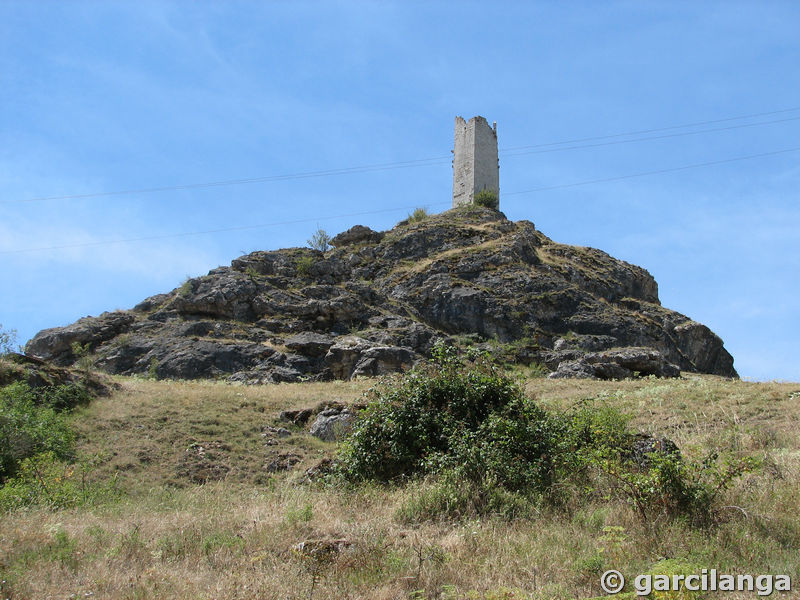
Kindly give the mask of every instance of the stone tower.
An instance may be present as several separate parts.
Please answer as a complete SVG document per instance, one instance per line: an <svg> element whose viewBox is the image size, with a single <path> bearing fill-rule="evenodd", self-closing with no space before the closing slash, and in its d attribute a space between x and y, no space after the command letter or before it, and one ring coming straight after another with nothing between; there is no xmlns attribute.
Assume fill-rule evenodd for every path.
<svg viewBox="0 0 800 600"><path fill-rule="evenodd" d="M483 116L472 117L468 122L458 115L455 119L455 141L453 153L453 207L473 203L475 194L483 190L491 190L497 194L498 204L495 208L499 210L499 167L496 122L491 128Z"/></svg>

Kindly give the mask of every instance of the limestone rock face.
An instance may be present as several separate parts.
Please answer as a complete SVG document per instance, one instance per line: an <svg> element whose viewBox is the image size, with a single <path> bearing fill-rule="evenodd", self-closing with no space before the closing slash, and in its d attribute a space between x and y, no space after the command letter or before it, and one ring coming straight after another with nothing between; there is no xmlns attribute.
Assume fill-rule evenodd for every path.
<svg viewBox="0 0 800 600"><path fill-rule="evenodd" d="M98 317L85 317L70 325L65 327L46 329L38 333L26 346L26 353L62 366L71 365L77 358L70 347L76 342L83 345L88 343L92 349L126 331L135 319L134 315L124 312L117 311L104 313Z"/></svg>
<svg viewBox="0 0 800 600"><path fill-rule="evenodd" d="M341 379L349 379L354 371L356 363L360 360L361 354L371 347L370 342L360 337L348 336L342 339L331 347L325 356L325 361L334 378Z"/></svg>
<svg viewBox="0 0 800 600"><path fill-rule="evenodd" d="M555 371L548 376L552 378L575 378L622 379L635 376L652 375L659 377L678 377L680 373L680 367L667 361L663 355L657 350L650 348L627 347L626 348L587 353L581 356L567 355L571 357L559 363Z"/></svg>
<svg viewBox="0 0 800 600"><path fill-rule="evenodd" d="M286 340L285 345L287 348L302 355L313 357L323 356L327 353L329 348L334 344L335 338L330 336L313 332L304 332L293 335Z"/></svg>
<svg viewBox="0 0 800 600"><path fill-rule="evenodd" d="M335 248L326 252L304 248L252 252L172 290L146 299L131 309L84 318L69 326L41 331L27 344L26 352L64 366L75 362L72 343L88 344L98 368L119 374L148 373L162 378L227 378L249 384L369 376L407 369L427 355L438 340L490 348L508 361L543 364L559 376L614 378L646 374L674 377L680 370L736 377L732 358L711 329L659 304L657 283L647 271L595 249L557 244L526 221L512 222L496 211L472 206L457 208L415 223L402 222L386 233L356 226L334 238Z"/></svg>
<svg viewBox="0 0 800 600"><path fill-rule="evenodd" d="M690 357L697 371L720 374L724 374L733 371L733 357L723 348L723 341L706 326L693 321L689 321L675 326L673 330L678 345L685 350L686 354Z"/></svg>
<svg viewBox="0 0 800 600"><path fill-rule="evenodd" d="M52 363L29 355L25 355L14 352L8 352L0 357L0 387L17 382L23 382L33 389L44 388L69 384L79 384L88 389L92 394L105 396L118 386L106 376L92 371L88 373L57 366Z"/></svg>
<svg viewBox="0 0 800 600"><path fill-rule="evenodd" d="M372 346L361 353L350 377L383 375L395 372L409 370L419 358L412 348L389 346Z"/></svg>
<svg viewBox="0 0 800 600"><path fill-rule="evenodd" d="M331 245L338 247L362 243L375 243L380 242L384 234L373 230L371 228L360 225L356 225L346 231L334 236L331 240Z"/></svg>
<svg viewBox="0 0 800 600"><path fill-rule="evenodd" d="M351 429L355 421L356 415L348 409L329 408L320 412L310 429L310 434L324 441L336 441L344 437Z"/></svg>

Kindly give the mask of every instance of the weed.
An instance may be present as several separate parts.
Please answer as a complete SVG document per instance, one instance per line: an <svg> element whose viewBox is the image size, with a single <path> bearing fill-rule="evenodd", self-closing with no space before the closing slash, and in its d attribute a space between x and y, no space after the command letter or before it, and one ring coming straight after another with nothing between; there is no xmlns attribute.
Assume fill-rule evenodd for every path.
<svg viewBox="0 0 800 600"><path fill-rule="evenodd" d="M479 206L495 210L499 210L499 197L496 191L488 189L484 189L475 194L473 199L473 203Z"/></svg>
<svg viewBox="0 0 800 600"><path fill-rule="evenodd" d="M186 278L179 288L178 295L185 298L191 295L194 291L194 281L191 277L187 276Z"/></svg>
<svg viewBox="0 0 800 600"><path fill-rule="evenodd" d="M306 547L304 543L293 550L293 555L299 562L303 570L307 572L310 580L309 583L308 600L313 600L314 593L323 576L336 562L337 552L332 546L324 543L317 544L313 542Z"/></svg>
<svg viewBox="0 0 800 600"><path fill-rule="evenodd" d="M551 371L547 366L541 363L535 362L529 366L528 370L528 374L530 378L535 379L539 379L547 377Z"/></svg>
<svg viewBox="0 0 800 600"><path fill-rule="evenodd" d="M603 534L599 540L602 545L599 549L599 553L609 558L609 564L621 564L624 557L623 550L628 538L625 532L625 528L621 526L605 526L602 528Z"/></svg>
<svg viewBox="0 0 800 600"><path fill-rule="evenodd" d="M91 400L91 395L82 385L72 384L63 384L65 385L49 386L36 389L33 393L37 403L41 405L50 407L58 412L71 410L79 406L83 406L88 405Z"/></svg>
<svg viewBox="0 0 800 600"><path fill-rule="evenodd" d="M430 216L426 208L420 207L414 209L414 211L408 215L408 223L417 223L421 222L425 220Z"/></svg>
<svg viewBox="0 0 800 600"><path fill-rule="evenodd" d="M119 496L115 478L105 482L90 482L90 476L94 469L95 462L90 459L84 459L71 464L60 459L51 451L36 454L23 460L20 464L17 473L0 486L0 510L11 511L22 507L40 505L51 509L68 508L88 504L95 505L115 499Z"/></svg>
<svg viewBox="0 0 800 600"><path fill-rule="evenodd" d="M630 417L607 405L580 404L563 413L546 411L531 400L484 355L477 354L467 363L453 347L435 346L431 364L371 390L371 401L354 428L351 436L340 449L338 470L343 479L389 481L429 475L434 481L399 510L400 519L410 521L495 514L508 518L529 515L537 504L565 505L585 502L601 490L627 499L645 522L657 517L686 516L701 525L713 519L717 495L754 466L750 459L733 460L717 466L715 454L699 464L684 460L676 450L640 448L643 439L629 428Z"/></svg>
<svg viewBox="0 0 800 600"><path fill-rule="evenodd" d="M74 566L76 559L75 555L77 547L77 540L69 536L67 532L59 528L52 533L52 541L48 548L47 557L50 560L55 561L65 566Z"/></svg>
<svg viewBox="0 0 800 600"><path fill-rule="evenodd" d="M234 550L239 549L244 545L244 541L241 536L227 532L215 532L203 538L202 547L202 553L208 556L221 549L225 549Z"/></svg>
<svg viewBox="0 0 800 600"><path fill-rule="evenodd" d="M617 448L605 447L595 452L589 460L589 464L608 476L615 491L631 503L643 521L648 522L662 516L687 516L697 525L707 525L717 513L716 501L718 496L744 474L753 470L758 464L753 458L746 458L718 460L718 453L712 452L701 463L693 463L683 460L678 454L654 453L648 458L650 464L648 468L638 469Z"/></svg>
<svg viewBox="0 0 800 600"><path fill-rule="evenodd" d="M300 509L292 508L286 511L286 520L287 524L294 525L299 522L306 523L311 521L313 517L313 507L310 503L306 503Z"/></svg>
<svg viewBox="0 0 800 600"><path fill-rule="evenodd" d="M83 373L84 378L84 382L88 382L91 374L91 370L93 366L93 360L90 353L90 343L81 344L79 341L74 341L70 346L72 353L76 360L76 363Z"/></svg>
<svg viewBox="0 0 800 600"><path fill-rule="evenodd" d="M343 475L354 480L374 479L386 481L400 477L406 477L428 470L437 457L446 455L451 445L450 434L476 429L493 410L508 404L519 392L515 385L486 362L480 363L483 368L466 372L454 349L440 344L433 351L434 358L427 370L415 370L397 382L380 384L370 391L371 402L340 454Z"/></svg>
<svg viewBox="0 0 800 600"><path fill-rule="evenodd" d="M113 346L117 348L125 348L129 346L132 337L130 333L124 333L115 337L112 342Z"/></svg>
<svg viewBox="0 0 800 600"><path fill-rule="evenodd" d="M255 282L260 275L258 271L251 265L249 265L245 270L245 274L251 281Z"/></svg>
<svg viewBox="0 0 800 600"><path fill-rule="evenodd" d="M424 542L417 537L414 542L413 549L416 562L416 571L415 578L417 582L421 582L423 569L426 563L430 563L435 565L444 563L447 559L446 553L437 545Z"/></svg>
<svg viewBox="0 0 800 600"><path fill-rule="evenodd" d="M158 379L158 372L159 362L156 357L151 357L149 364L148 371L148 378L153 380Z"/></svg>
<svg viewBox="0 0 800 600"><path fill-rule="evenodd" d="M298 258L295 264L297 273L299 277L307 278L311 276L311 271L314 264L314 257L310 255L305 255Z"/></svg>

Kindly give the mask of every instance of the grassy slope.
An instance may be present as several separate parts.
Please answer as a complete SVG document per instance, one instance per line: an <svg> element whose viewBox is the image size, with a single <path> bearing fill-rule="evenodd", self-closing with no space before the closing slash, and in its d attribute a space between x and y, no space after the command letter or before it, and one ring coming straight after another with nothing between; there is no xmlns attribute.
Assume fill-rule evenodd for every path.
<svg viewBox="0 0 800 600"><path fill-rule="evenodd" d="M609 502L510 523L495 518L465 523L402 524L394 515L417 487L332 490L299 482L304 471L336 447L316 440L299 429L271 446L262 428L274 424L281 409L313 407L324 401L357 401L370 382L345 382L244 387L202 382L183 383L120 379L123 388L109 398L100 399L76 415L83 451L104 456L96 477L118 476L124 497L107 505L52 512L40 508L0 516L0 583L3 598L310 598L373 598L407 598L413 590L424 590L425 598L585 598L600 594L598 572L615 567L630 576L644 571L661 557L683 559L697 566L737 572L791 574L800 585L796 551L800 540L797 501L800 491L800 384L758 384L694 375L678 381L650 380L615 382L529 380L526 389L546 405L562 408L585 398L601 398L634 414L637 428L675 439L684 453L701 455L708 448L730 448L765 458L764 467L731 490L726 502L748 510L729 509L723 522L710 530L694 530L681 523L641 523L626 504ZM352 546L330 563L307 558L293 550L295 543L317 539L346 539ZM292 471L269 472L266 466L291 454L301 459ZM192 481L210 475L225 477L199 486Z"/></svg>

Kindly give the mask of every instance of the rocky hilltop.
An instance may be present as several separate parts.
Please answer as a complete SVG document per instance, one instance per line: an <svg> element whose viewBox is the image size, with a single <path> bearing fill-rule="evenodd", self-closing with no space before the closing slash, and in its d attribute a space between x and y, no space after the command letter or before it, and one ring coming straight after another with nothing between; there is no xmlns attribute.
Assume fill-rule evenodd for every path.
<svg viewBox="0 0 800 600"><path fill-rule="evenodd" d="M26 353L64 366L76 362L75 341L91 352L96 367L113 374L148 374L162 378L220 378L249 383L293 381L373 375L406 369L428 354L437 340L485 348L510 361L542 364L553 376L615 378L644 374L675 377L680 370L736 377L731 355L724 349L722 340L707 327L660 305L656 281L647 271L591 248L564 245L551 241L528 221L511 222L502 213L469 205L413 222L404 221L385 233L358 225L332 239L334 248L325 252L304 248L252 252L168 292L151 297L131 309L84 318L69 326L40 331L26 346Z"/></svg>

